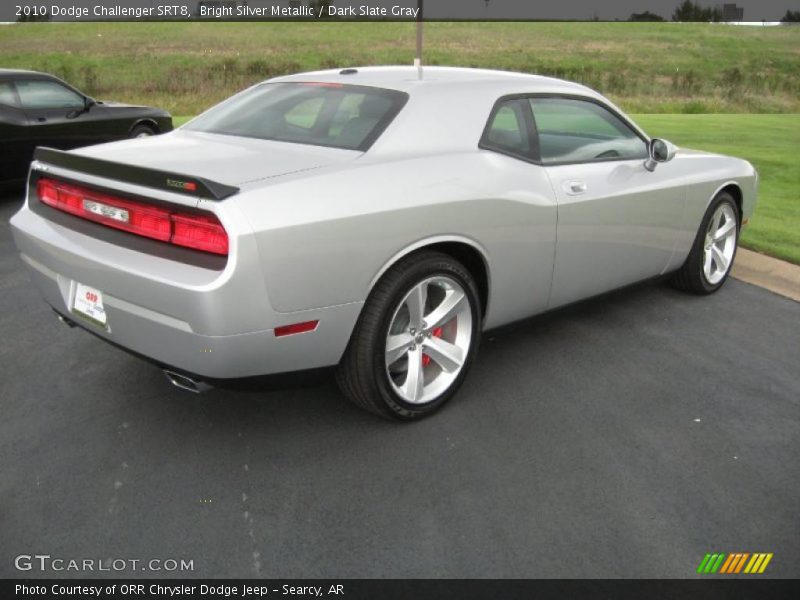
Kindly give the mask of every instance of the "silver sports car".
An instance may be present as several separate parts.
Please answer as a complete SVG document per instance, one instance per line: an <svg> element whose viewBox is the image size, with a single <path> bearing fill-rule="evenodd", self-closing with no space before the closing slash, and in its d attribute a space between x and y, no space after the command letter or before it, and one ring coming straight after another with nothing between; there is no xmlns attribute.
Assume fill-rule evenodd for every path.
<svg viewBox="0 0 800 600"><path fill-rule="evenodd" d="M196 391L234 379L335 366L341 391L360 406L384 416L412 420L432 413L454 394L466 376L483 331L648 278L669 274L679 288L706 295L722 287L734 260L739 232L756 203L757 173L745 160L683 149L649 137L606 98L582 85L543 77L495 71L449 68L372 67L307 73L272 79L233 96L169 135L118 142L65 152L40 147L31 166L26 203L10 222L19 251L43 297L63 319L160 365L174 385Z"/></svg>

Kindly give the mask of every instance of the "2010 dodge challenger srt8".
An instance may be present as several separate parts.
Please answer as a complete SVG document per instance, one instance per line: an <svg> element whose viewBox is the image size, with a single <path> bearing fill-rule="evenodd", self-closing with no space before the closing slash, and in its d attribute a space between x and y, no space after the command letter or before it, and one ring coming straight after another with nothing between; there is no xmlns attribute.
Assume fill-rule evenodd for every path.
<svg viewBox="0 0 800 600"><path fill-rule="evenodd" d="M647 135L602 95L578 84L537 76L469 69L378 67L307 73L269 80L233 96L172 133L157 137L104 144L68 152L39 148L30 171L26 204L10 221L21 256L46 301L64 318L160 365L176 385L194 390L223 380L334 366L342 392L359 405L383 416L410 420L432 413L453 395L466 376L482 331L638 281L668 273L679 288L706 295L723 286L734 259L741 223L751 215L756 201L757 173L745 160L681 149Z"/></svg>

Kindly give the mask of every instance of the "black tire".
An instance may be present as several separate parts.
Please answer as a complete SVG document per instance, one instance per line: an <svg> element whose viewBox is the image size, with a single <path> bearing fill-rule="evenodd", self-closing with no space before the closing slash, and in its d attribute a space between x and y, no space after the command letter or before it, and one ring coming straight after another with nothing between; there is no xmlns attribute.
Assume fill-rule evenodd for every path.
<svg viewBox="0 0 800 600"><path fill-rule="evenodd" d="M737 203L730 193L722 191L711 202L702 220L690 252L685 262L679 270L674 273L671 282L677 289L700 295L705 295L713 293L720 289L727 280L735 260L738 245L741 222L741 216ZM709 223L718 207L725 202L732 208L736 221L734 251L727 271L722 279L715 283L709 282L704 273L703 265L704 255L704 246Z"/></svg>
<svg viewBox="0 0 800 600"><path fill-rule="evenodd" d="M461 263L446 254L430 251L420 251L403 259L395 265L379 280L366 302L336 373L337 382L343 394L360 407L385 418L403 420L413 420L428 416L440 408L455 394L466 376L477 351L481 326L481 310L479 293L473 276ZM426 404L409 404L392 387L385 366L385 342L395 309L414 286L425 279L437 274L454 279L462 287L469 302L472 318L472 333L470 346L460 372L447 389Z"/></svg>
<svg viewBox="0 0 800 600"><path fill-rule="evenodd" d="M148 136L152 136L157 134L157 132L152 126L144 124L137 124L131 131L129 137L134 138Z"/></svg>

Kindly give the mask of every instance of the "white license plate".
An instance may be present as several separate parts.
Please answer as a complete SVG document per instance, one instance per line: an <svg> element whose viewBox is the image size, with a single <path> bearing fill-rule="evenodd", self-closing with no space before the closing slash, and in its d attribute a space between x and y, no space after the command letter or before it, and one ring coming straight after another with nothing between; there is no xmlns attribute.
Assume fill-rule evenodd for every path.
<svg viewBox="0 0 800 600"><path fill-rule="evenodd" d="M105 327L107 323L107 318L104 307L102 293L96 289L76 282L76 287L72 310L76 314L93 322L98 325Z"/></svg>

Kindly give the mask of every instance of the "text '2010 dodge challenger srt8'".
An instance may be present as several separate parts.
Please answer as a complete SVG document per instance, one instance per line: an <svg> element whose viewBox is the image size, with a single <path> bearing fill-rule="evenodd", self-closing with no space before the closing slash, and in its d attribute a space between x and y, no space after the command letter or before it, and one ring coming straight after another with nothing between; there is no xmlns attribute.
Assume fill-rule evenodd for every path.
<svg viewBox="0 0 800 600"><path fill-rule="evenodd" d="M45 300L63 317L162 366L174 384L196 390L210 382L334 366L342 392L362 407L384 416L411 420L431 413L453 395L466 376L482 331L638 281L669 273L677 286L695 293L713 293L724 283L734 260L740 227L755 209L757 174L745 160L681 149L649 137L603 96L581 85L544 77L482 70L439 68L376 67L307 73L269 80L233 96L174 132L159 137L118 142L65 152L40 147L31 166L26 204L11 220L16 244Z"/></svg>

